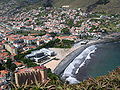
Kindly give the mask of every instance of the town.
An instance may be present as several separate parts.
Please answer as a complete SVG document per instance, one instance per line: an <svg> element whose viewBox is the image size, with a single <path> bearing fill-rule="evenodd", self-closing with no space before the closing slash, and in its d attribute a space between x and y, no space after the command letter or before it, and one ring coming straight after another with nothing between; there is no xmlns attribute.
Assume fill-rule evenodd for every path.
<svg viewBox="0 0 120 90"><path fill-rule="evenodd" d="M81 41L85 41L84 42L80 44L87 44L89 40L98 40L103 38L103 36L107 35L113 31L115 32L119 31L120 25L120 19L119 15L115 14L116 15L108 15L104 13L92 13L88 14L83 12L81 8L75 9L70 9L66 7L56 8L51 7L53 8L46 7L48 8L38 7L40 8L30 10L28 11L24 10L11 16L12 17L2 16L0 18L0 84L1 88L9 87L10 83L11 82L15 82L16 85L19 86L26 84L26 81L28 85L29 84L35 83L36 79L39 82L45 82L48 80L47 73L47 68L43 65L50 61L54 60L58 60L60 59L55 56L60 53L48 48L70 48L75 44ZM21 79L25 79L22 82Z"/></svg>

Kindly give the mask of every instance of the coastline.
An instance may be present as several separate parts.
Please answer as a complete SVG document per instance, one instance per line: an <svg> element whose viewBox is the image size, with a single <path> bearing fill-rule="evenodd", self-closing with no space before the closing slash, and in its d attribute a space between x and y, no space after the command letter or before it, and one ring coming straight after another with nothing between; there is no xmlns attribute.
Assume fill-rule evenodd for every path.
<svg viewBox="0 0 120 90"><path fill-rule="evenodd" d="M82 51L86 49L88 47L92 45L101 44L112 42L114 42L120 40L120 38L116 37L107 37L109 36L102 38L104 39L99 40L95 40L88 42L89 43L85 45L78 48L67 55L56 67L53 71L53 73L58 74L56 75L61 75L68 65L81 53L82 53Z"/></svg>

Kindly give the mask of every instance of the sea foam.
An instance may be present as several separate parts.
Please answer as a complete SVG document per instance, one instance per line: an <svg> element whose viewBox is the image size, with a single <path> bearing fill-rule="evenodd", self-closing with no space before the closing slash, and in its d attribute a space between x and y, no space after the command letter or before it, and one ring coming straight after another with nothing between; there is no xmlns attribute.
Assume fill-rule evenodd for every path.
<svg viewBox="0 0 120 90"><path fill-rule="evenodd" d="M87 48L79 55L73 60L65 70L62 76L62 78L69 82L71 84L78 83L79 81L75 78L75 74L77 74L80 68L84 66L86 64L87 60L91 59L91 56L90 55L95 52L96 48L97 50L96 45L91 45L93 46L90 46Z"/></svg>

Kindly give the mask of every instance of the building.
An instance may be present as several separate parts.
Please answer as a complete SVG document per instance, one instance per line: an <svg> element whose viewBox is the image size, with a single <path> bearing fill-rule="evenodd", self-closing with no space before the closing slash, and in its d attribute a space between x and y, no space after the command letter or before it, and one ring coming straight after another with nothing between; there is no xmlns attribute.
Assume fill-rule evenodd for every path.
<svg viewBox="0 0 120 90"><path fill-rule="evenodd" d="M6 70L0 70L0 86L8 85L7 84L8 82L7 81L9 77L9 74L10 72Z"/></svg>
<svg viewBox="0 0 120 90"><path fill-rule="evenodd" d="M27 38L23 40L25 41L24 42L28 44L32 44L30 43L35 42L37 41L37 38Z"/></svg>
<svg viewBox="0 0 120 90"><path fill-rule="evenodd" d="M48 56L43 53L38 53L40 54L36 54L34 58L35 61L38 62L42 62L42 61L47 59Z"/></svg>
<svg viewBox="0 0 120 90"><path fill-rule="evenodd" d="M56 55L57 54L53 51L46 48L42 48L42 49L34 51L33 51L30 53L35 55L40 53L44 53L45 55L52 56Z"/></svg>
<svg viewBox="0 0 120 90"><path fill-rule="evenodd" d="M43 44L44 42L44 40L37 40L37 42L36 42L38 46Z"/></svg>
<svg viewBox="0 0 120 90"><path fill-rule="evenodd" d="M18 54L17 50L18 49L13 46L8 44L5 44L5 49L9 51L12 55L17 55Z"/></svg>
<svg viewBox="0 0 120 90"><path fill-rule="evenodd" d="M31 54L26 55L25 57L27 58L31 58L32 59L33 58L36 62L40 62L40 61L45 59L49 56L55 56L57 54L55 52L45 48L42 49L33 51L32 50Z"/></svg>
<svg viewBox="0 0 120 90"><path fill-rule="evenodd" d="M40 51L49 56L53 56L57 54L53 51L45 48L44 48L39 50L42 50Z"/></svg>
<svg viewBox="0 0 120 90"><path fill-rule="evenodd" d="M0 70L0 75L1 75L5 76L6 80L10 75L10 72L7 70Z"/></svg>
<svg viewBox="0 0 120 90"><path fill-rule="evenodd" d="M21 86L26 84L28 84L26 85L35 84L36 80L38 83L45 83L47 81L47 77L46 68L43 66L36 66L36 67L21 69L16 71L15 74L15 82L17 86Z"/></svg>

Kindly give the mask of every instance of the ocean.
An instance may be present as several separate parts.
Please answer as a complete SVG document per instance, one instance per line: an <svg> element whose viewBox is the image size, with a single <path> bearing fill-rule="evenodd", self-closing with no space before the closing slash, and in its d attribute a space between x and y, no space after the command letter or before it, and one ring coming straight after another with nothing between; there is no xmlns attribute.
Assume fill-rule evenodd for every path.
<svg viewBox="0 0 120 90"><path fill-rule="evenodd" d="M113 70L120 66L120 42L115 42L113 43L99 44L90 46L87 48L79 55L74 59L64 71L62 75L62 79L66 80L67 81L71 84L79 83L81 81L85 80L90 77L96 77L107 74Z"/></svg>

